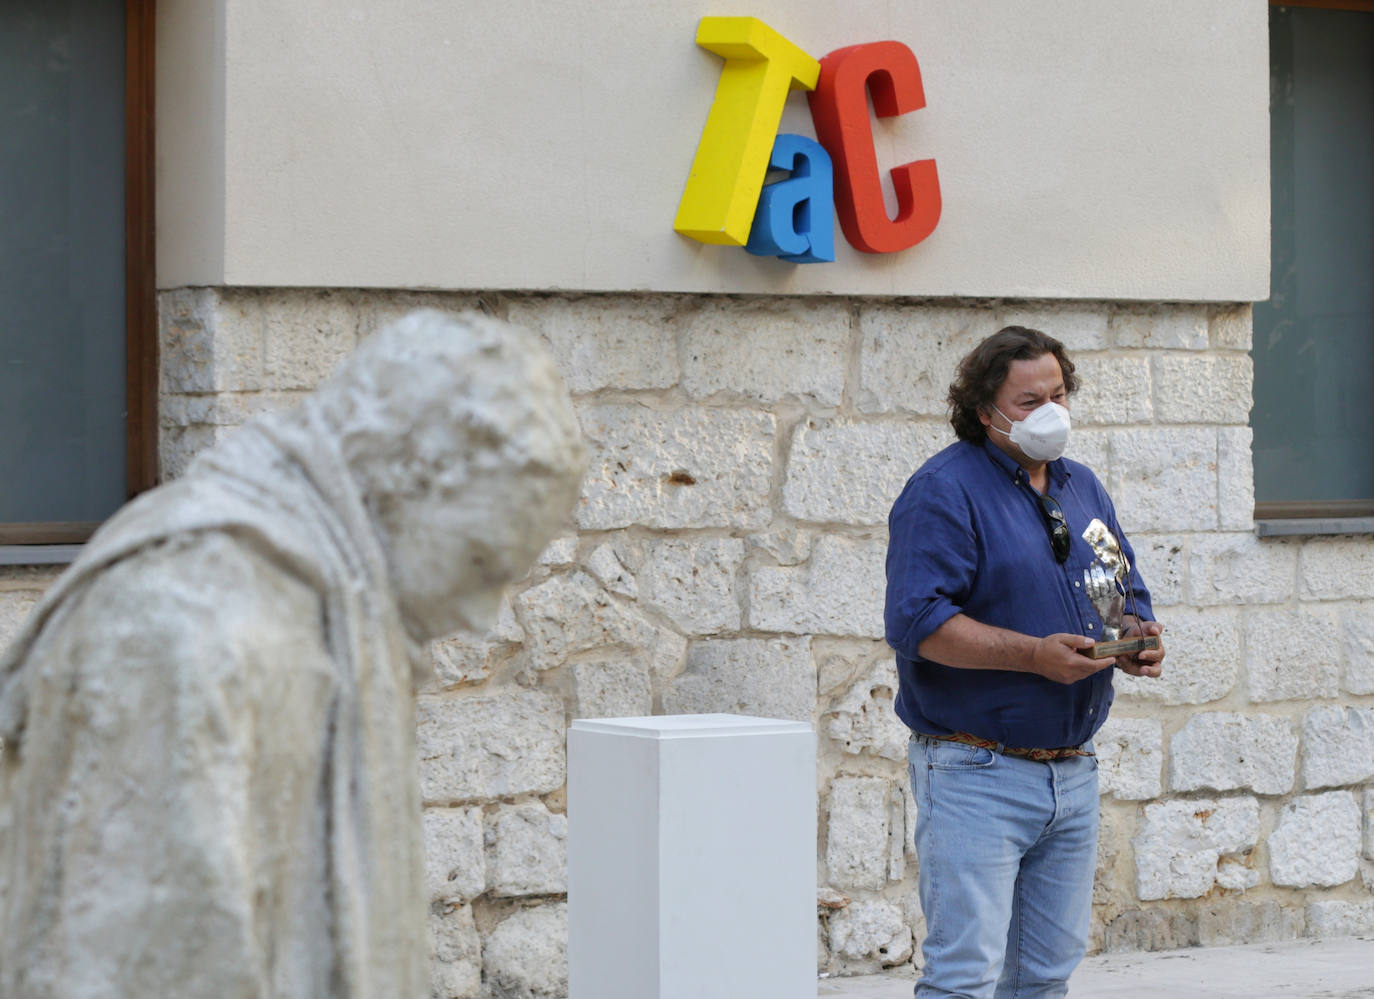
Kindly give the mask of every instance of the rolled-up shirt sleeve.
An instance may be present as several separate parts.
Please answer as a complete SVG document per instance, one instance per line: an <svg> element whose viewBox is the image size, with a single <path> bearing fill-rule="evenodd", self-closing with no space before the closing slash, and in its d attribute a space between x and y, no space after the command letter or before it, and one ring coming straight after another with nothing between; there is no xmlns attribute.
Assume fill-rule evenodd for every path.
<svg viewBox="0 0 1374 999"><path fill-rule="evenodd" d="M976 574L976 545L967 498L961 486L936 476L917 474L910 479L889 516L889 544L886 563L885 636L890 646L901 655L913 660L920 658L918 650L921 643L954 615L962 612Z"/></svg>

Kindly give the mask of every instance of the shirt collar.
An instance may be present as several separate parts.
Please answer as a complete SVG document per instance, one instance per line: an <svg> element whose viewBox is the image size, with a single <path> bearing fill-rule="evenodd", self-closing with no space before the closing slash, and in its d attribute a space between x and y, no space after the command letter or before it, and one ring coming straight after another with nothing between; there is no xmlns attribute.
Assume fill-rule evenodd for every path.
<svg viewBox="0 0 1374 999"><path fill-rule="evenodd" d="M983 449L996 466L1011 480L1018 484L1028 481L1028 475L1018 463L998 447L989 436L984 436ZM1048 462L1049 480L1051 485L1056 491L1064 485L1072 474L1063 458Z"/></svg>

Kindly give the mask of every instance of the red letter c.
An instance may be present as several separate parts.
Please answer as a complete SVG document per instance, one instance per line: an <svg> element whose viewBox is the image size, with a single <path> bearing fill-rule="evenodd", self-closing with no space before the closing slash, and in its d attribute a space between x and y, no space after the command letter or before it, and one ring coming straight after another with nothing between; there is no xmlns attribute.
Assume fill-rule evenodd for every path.
<svg viewBox="0 0 1374 999"><path fill-rule="evenodd" d="M868 109L867 92L871 89L874 111L879 117L891 117L917 110L926 105L918 62L908 46L896 41L881 41L837 49L822 58L818 86L808 96L818 138L834 160L836 211L846 237L855 248L868 253L896 252L911 247L928 236L937 225L942 208L935 161L931 159L909 162L890 171L899 208L895 219L887 218Z"/></svg>

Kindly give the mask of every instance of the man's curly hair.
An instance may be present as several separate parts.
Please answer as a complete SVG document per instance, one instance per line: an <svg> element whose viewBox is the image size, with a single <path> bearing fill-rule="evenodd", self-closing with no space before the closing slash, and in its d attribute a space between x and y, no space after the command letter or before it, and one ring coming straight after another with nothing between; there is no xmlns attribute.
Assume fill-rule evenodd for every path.
<svg viewBox="0 0 1374 999"><path fill-rule="evenodd" d="M1011 362L1017 360L1033 360L1047 353L1054 355L1062 371L1066 393L1071 395L1079 387L1075 369L1060 341L1038 330L1017 326L1008 326L989 336L962 359L958 366L955 380L950 386L947 397L950 413L950 421L959 439L980 443L986 436L986 430L979 417L979 411L992 404L998 391L1006 378Z"/></svg>

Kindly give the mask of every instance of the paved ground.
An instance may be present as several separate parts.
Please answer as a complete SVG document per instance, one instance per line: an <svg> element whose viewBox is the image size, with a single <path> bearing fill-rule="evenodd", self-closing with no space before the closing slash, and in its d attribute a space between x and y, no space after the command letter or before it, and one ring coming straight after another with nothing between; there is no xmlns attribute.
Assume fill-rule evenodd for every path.
<svg viewBox="0 0 1374 999"><path fill-rule="evenodd" d="M1148 953L1121 953L1088 958L1070 980L1070 999L1374 999L1374 937L1363 937ZM910 977L873 976L821 981L818 996L857 999L911 999L914 983Z"/></svg>

